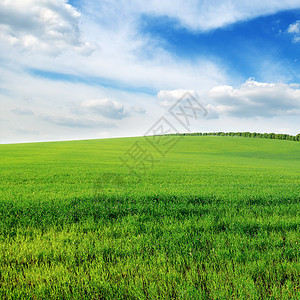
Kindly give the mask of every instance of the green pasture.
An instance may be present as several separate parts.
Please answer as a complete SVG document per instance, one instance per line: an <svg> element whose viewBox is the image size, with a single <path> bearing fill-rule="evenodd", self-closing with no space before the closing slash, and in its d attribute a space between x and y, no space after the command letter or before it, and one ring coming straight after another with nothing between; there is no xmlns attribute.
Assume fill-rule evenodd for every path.
<svg viewBox="0 0 300 300"><path fill-rule="evenodd" d="M80 141L0 145L0 299L248 299L300 299L300 143L282 140L239 138L235 137L191 136L179 137L165 136L155 140L158 146L175 144L163 157L144 137ZM139 165L131 170L119 159L127 160L129 151L136 145L145 151Z"/></svg>

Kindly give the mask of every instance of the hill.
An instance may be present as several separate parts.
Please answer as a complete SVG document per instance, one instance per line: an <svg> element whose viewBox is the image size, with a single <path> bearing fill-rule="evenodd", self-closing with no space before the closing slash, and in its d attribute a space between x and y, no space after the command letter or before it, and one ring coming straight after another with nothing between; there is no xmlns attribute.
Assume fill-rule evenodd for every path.
<svg viewBox="0 0 300 300"><path fill-rule="evenodd" d="M196 136L166 136L150 138L133 138L7 145L0 145L0 298L67 298L77 299L88 298L147 299L164 298L169 299L214 298L296 298L300 296L299 266L300 182L300 144L281 140L263 139L239 139L232 137Z"/></svg>

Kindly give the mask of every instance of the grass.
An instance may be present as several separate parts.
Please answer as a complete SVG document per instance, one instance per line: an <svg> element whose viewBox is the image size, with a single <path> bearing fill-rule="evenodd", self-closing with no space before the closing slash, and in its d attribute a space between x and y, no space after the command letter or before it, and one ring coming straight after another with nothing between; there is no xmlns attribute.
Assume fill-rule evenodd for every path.
<svg viewBox="0 0 300 300"><path fill-rule="evenodd" d="M9 299L221 299L227 298L244 299L300 299L299 231L300 219L300 144L279 140L257 139L242 139L231 137L185 137L164 157L160 156L144 138L133 138L28 144L0 145L0 298ZM118 159L136 142L152 152L157 161L139 180Z"/></svg>

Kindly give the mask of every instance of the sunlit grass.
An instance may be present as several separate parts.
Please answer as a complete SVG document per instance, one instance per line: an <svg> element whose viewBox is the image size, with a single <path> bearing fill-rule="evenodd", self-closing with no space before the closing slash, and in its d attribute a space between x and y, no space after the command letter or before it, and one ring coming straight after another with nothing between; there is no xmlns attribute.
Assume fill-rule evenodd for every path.
<svg viewBox="0 0 300 300"><path fill-rule="evenodd" d="M142 138L137 138L10 145L0 145L0 297L7 299L45 298L78 299L90 298L125 299L198 299L251 298L296 299L300 297L299 231L300 217L300 144L285 141L257 139L242 139L227 137L185 137L163 158ZM153 153L158 162L139 179L132 175L119 159L136 140Z"/></svg>

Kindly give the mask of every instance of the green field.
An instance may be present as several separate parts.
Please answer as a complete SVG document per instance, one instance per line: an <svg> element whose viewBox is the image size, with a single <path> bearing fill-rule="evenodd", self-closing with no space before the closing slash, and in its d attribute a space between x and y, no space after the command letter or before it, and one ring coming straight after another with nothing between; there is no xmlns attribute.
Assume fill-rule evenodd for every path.
<svg viewBox="0 0 300 300"><path fill-rule="evenodd" d="M0 299L247 299L300 299L300 259L300 143L278 140L237 138L233 137L183 137L165 157L160 156L144 138L132 138L63 142L0 145ZM140 179L133 175L119 160L136 141L153 154L157 161ZM164 141L173 138L165 136Z"/></svg>

